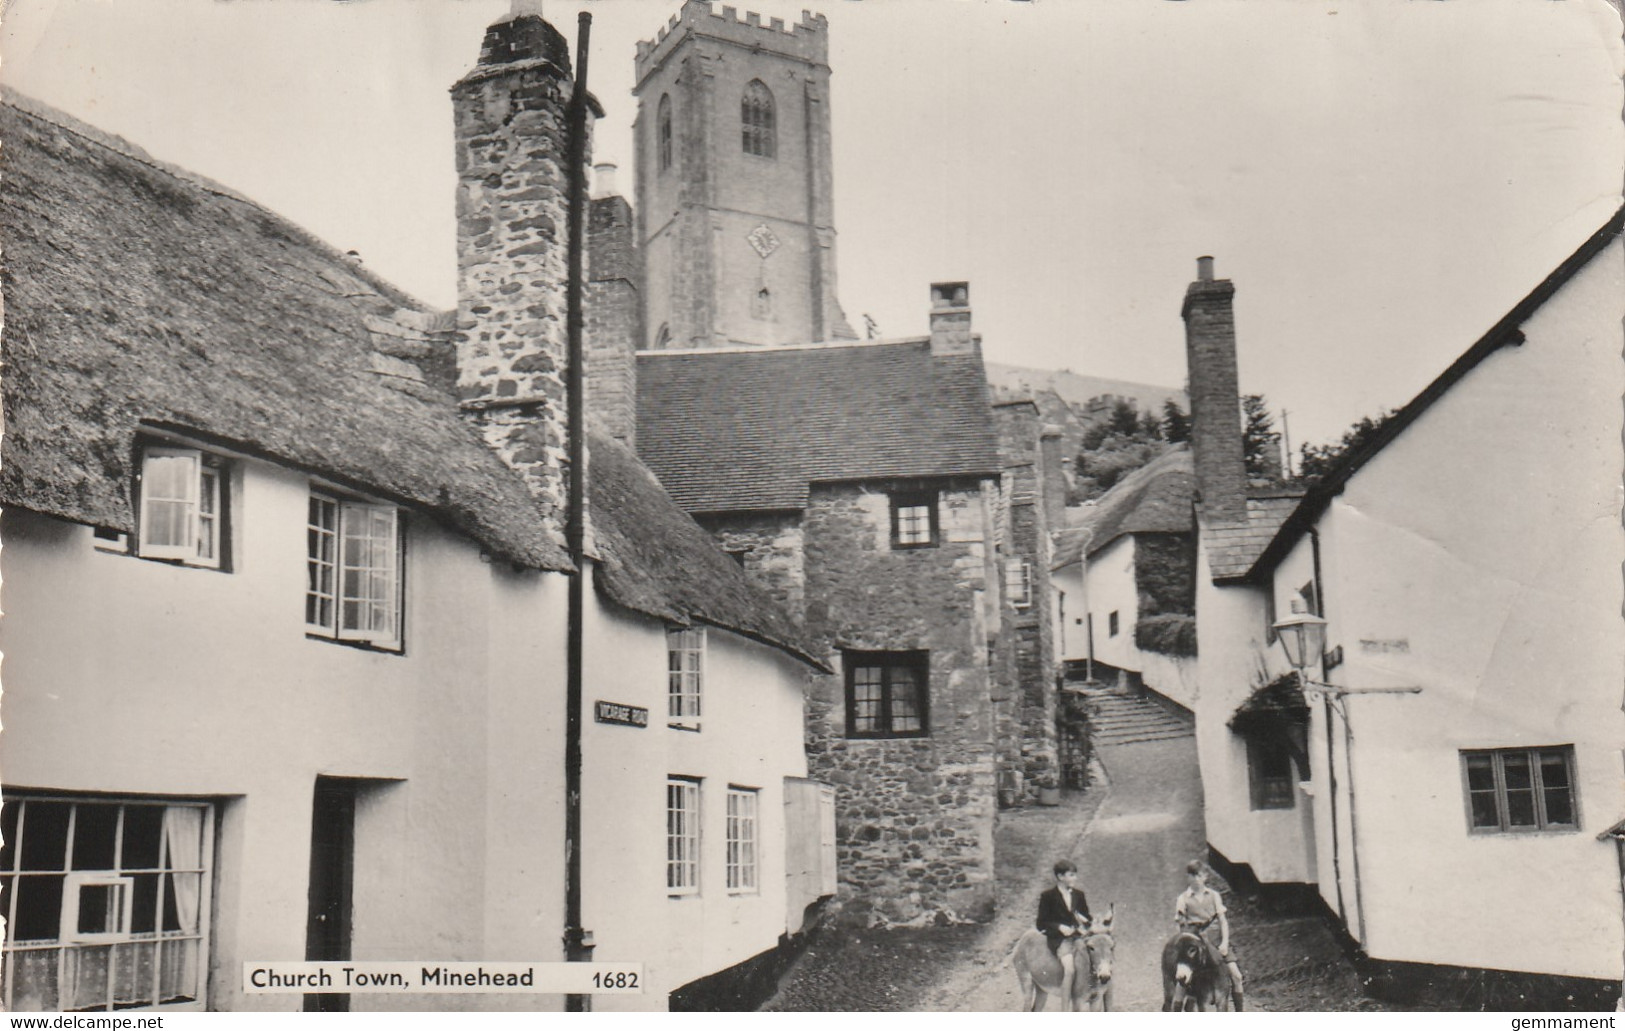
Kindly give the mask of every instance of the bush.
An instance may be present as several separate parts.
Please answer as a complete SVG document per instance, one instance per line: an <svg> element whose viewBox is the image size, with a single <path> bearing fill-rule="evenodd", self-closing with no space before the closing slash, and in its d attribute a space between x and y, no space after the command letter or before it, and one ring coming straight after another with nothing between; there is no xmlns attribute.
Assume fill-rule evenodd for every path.
<svg viewBox="0 0 1625 1031"><path fill-rule="evenodd" d="M1197 644L1195 616L1182 614L1163 614L1143 618L1138 621L1135 630L1135 643L1141 650L1155 652L1175 657L1194 657L1197 653Z"/></svg>

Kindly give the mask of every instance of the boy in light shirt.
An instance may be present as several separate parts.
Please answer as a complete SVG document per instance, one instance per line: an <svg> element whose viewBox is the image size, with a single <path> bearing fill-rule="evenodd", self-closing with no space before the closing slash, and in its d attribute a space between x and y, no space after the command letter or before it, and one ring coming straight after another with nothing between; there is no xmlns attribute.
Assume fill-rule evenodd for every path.
<svg viewBox="0 0 1625 1031"><path fill-rule="evenodd" d="M1177 899L1175 917L1180 929L1204 938L1204 933L1216 923L1219 930L1218 954L1226 963L1232 982L1232 998L1235 1011L1242 1012L1244 999L1242 974L1230 948L1228 924L1225 907L1219 894L1207 884L1207 868L1201 860L1192 860L1186 867L1190 885Z"/></svg>

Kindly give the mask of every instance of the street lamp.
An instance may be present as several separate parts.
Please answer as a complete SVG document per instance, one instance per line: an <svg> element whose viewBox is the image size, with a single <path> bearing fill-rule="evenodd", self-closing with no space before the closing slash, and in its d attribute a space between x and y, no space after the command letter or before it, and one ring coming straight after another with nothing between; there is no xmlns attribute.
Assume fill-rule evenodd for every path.
<svg viewBox="0 0 1625 1031"><path fill-rule="evenodd" d="M1293 599L1291 606L1291 614L1273 624L1274 628L1289 662L1303 679L1303 671L1312 664L1319 662L1324 654L1327 620L1305 611L1301 601Z"/></svg>

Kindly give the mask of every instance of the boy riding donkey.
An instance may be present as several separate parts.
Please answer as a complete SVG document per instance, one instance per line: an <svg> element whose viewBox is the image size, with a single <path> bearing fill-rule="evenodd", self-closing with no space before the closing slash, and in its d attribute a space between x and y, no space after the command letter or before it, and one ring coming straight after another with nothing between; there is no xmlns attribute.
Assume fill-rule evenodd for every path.
<svg viewBox="0 0 1625 1031"><path fill-rule="evenodd" d="M1043 892L1039 898L1036 926L1044 935L1050 951L1063 964L1062 999L1070 999L1075 969L1074 950L1059 951L1061 943L1079 933L1091 923L1092 919L1084 893L1077 885L1078 868L1071 861L1063 859L1054 864L1053 870L1056 886Z"/></svg>
<svg viewBox="0 0 1625 1031"><path fill-rule="evenodd" d="M1242 974L1230 946L1230 935L1225 906L1217 891L1207 884L1207 867L1201 860L1192 860L1186 868L1190 886L1177 898L1175 918L1181 930L1192 934L1206 942L1226 964L1231 979L1233 1007L1236 1012L1242 1011L1244 998ZM1216 947L1206 935L1216 922L1220 934Z"/></svg>

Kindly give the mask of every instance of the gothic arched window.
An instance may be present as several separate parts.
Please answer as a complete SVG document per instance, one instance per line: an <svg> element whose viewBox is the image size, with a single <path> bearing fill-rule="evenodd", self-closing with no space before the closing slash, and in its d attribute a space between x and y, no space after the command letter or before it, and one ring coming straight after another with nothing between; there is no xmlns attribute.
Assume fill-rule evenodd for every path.
<svg viewBox="0 0 1625 1031"><path fill-rule="evenodd" d="M653 349L658 350L665 349L670 346L671 338L671 333L667 324L662 324L658 330L654 344Z"/></svg>
<svg viewBox="0 0 1625 1031"><path fill-rule="evenodd" d="M662 95L658 103L657 112L658 158L658 168L662 171L671 168L673 157L673 141L670 95Z"/></svg>
<svg viewBox="0 0 1625 1031"><path fill-rule="evenodd" d="M764 83L759 80L752 80L746 87L741 103L742 145L745 153L768 158L776 158L776 136L774 104L772 95Z"/></svg>

